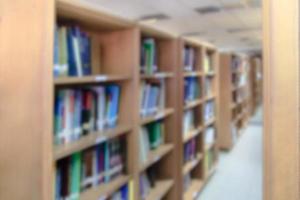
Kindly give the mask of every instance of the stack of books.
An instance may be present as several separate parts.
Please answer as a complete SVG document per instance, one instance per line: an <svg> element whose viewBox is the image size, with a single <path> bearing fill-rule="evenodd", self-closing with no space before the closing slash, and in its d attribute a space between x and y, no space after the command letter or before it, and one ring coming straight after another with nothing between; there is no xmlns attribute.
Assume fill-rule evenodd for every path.
<svg viewBox="0 0 300 200"><path fill-rule="evenodd" d="M165 131L165 127L163 122L157 121L159 122L155 122L151 123L150 124L140 128L140 137L139 135L140 141L140 159L141 163L143 163L147 162L148 158L147 160L150 151L153 150L157 149L160 145L164 143Z"/></svg>
<svg viewBox="0 0 300 200"><path fill-rule="evenodd" d="M151 38L143 38L141 42L141 69L140 69L142 74L146 74L149 75L153 74L158 71L157 60L157 55L156 44L155 39Z"/></svg>
<svg viewBox="0 0 300 200"><path fill-rule="evenodd" d="M184 66L183 64L184 68L184 71L194 71L195 69L195 49L193 47L185 46L183 50Z"/></svg>
<svg viewBox="0 0 300 200"><path fill-rule="evenodd" d="M198 78L194 77L186 77L184 81L184 102L187 103L189 102L197 99L200 98L200 89L199 82Z"/></svg>
<svg viewBox="0 0 300 200"><path fill-rule="evenodd" d="M204 120L206 123L213 119L215 116L215 102L213 100L209 100L211 101L206 102L204 106Z"/></svg>
<svg viewBox="0 0 300 200"><path fill-rule="evenodd" d="M89 35L85 32L81 30L78 26L58 26L55 30L54 56L54 69L53 69L55 77L76 76L83 76L92 74L91 67L91 39Z"/></svg>
<svg viewBox="0 0 300 200"><path fill-rule="evenodd" d="M150 116L155 114L159 111L165 108L166 90L164 79L159 82L153 83L149 83L145 81L141 83L140 98L141 102L140 107L140 112L142 117L145 117Z"/></svg>
<svg viewBox="0 0 300 200"><path fill-rule="evenodd" d="M101 131L108 128L113 128L117 125L119 109L120 93L120 86L116 85L110 85L106 86L100 86L90 87L83 89L63 89L57 90L55 96L54 117L54 123L55 143L59 145L69 143L77 140L82 136L90 133L94 131Z"/></svg>
<svg viewBox="0 0 300 200"><path fill-rule="evenodd" d="M184 157L184 163L188 162L195 159L196 157L197 150L196 145L196 138L193 138L184 145L184 154L183 159Z"/></svg>
<svg viewBox="0 0 300 200"><path fill-rule="evenodd" d="M76 153L66 158L62 159L57 162L56 171L56 199L79 199L80 192L98 185L110 182L113 179L117 177L122 174L125 168L124 166L125 160L125 139L121 137L108 141L107 141L78 153Z"/></svg>

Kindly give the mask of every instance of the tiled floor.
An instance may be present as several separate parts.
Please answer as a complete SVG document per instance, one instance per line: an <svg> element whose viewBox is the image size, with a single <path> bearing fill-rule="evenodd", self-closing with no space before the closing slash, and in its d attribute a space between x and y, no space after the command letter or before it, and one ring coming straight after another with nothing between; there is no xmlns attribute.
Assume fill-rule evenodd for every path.
<svg viewBox="0 0 300 200"><path fill-rule="evenodd" d="M251 121L243 134L233 149L227 153L221 153L217 170L208 183L197 200L262 200L262 113L260 109Z"/></svg>

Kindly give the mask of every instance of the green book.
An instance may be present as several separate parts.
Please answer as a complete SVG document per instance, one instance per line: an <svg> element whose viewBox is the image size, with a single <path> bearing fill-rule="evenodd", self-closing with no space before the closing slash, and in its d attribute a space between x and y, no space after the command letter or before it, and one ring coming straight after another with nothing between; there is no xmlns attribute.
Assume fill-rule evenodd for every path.
<svg viewBox="0 0 300 200"><path fill-rule="evenodd" d="M149 137L150 145L151 149L153 149L157 148L160 144L162 140L161 125L161 123L157 122L153 123L148 126L149 133Z"/></svg>
<svg viewBox="0 0 300 200"><path fill-rule="evenodd" d="M76 153L71 156L71 164L70 169L71 167L70 174L71 181L70 188L71 198L69 199L75 200L79 200L80 187L81 179L81 155L80 153Z"/></svg>
<svg viewBox="0 0 300 200"><path fill-rule="evenodd" d="M146 39L145 41L144 39L144 44L143 44L144 46L145 52L146 58L145 56L146 70L146 74L151 74L153 73L154 59L154 40L152 39Z"/></svg>

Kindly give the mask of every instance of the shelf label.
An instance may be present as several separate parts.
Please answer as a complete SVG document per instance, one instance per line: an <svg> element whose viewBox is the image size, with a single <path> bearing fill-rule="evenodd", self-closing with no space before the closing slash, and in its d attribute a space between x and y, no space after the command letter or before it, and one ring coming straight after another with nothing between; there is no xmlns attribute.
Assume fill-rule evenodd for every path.
<svg viewBox="0 0 300 200"><path fill-rule="evenodd" d="M104 81L106 81L108 79L107 76L103 75L99 75L95 77L95 80L99 82Z"/></svg>
<svg viewBox="0 0 300 200"><path fill-rule="evenodd" d="M107 140L107 137L103 136L99 136L96 140L96 144L99 144Z"/></svg>

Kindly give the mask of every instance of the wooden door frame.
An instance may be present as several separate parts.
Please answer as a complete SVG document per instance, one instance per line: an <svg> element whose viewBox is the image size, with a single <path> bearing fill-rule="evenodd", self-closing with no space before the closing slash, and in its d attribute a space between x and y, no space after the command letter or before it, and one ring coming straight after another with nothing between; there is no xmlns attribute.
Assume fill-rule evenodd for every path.
<svg viewBox="0 0 300 200"><path fill-rule="evenodd" d="M263 0L263 26L264 84L263 88L264 96L264 196L264 200L279 200L286 199L295 200L300 199L299 190L299 161L300 157L299 150L299 0L293 0L285 1L277 0Z"/></svg>

